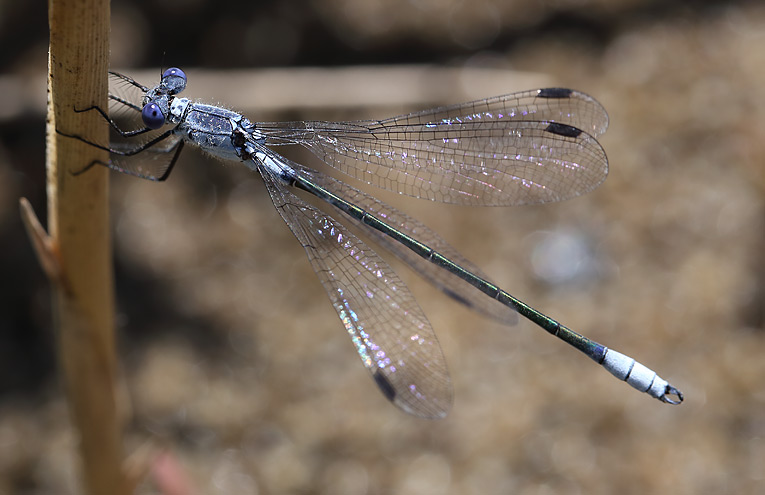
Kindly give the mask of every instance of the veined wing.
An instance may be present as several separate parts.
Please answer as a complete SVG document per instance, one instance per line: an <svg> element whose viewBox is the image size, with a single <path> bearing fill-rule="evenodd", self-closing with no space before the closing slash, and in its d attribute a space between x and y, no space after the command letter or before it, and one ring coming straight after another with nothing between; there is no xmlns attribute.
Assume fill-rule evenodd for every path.
<svg viewBox="0 0 765 495"><path fill-rule="evenodd" d="M407 195L448 203L478 205L521 205L564 200L590 191L605 179L608 169L605 152L594 137L605 132L609 119L602 106L588 95L567 89L552 88L528 91L404 115L380 121L276 123L258 124L269 144L302 144L331 166L366 183Z"/></svg>
<svg viewBox="0 0 765 495"><path fill-rule="evenodd" d="M452 402L452 389L444 357L430 323L406 286L384 260L338 222L304 202L285 188L266 167L259 165L258 169L263 177L275 207L304 248L311 264L352 340L362 361L385 396L404 411L421 417L440 418L447 414Z"/></svg>
<svg viewBox="0 0 765 495"><path fill-rule="evenodd" d="M427 245L467 270L486 280L491 280L483 271L462 255L437 233L418 220L368 194L330 176L292 162L288 162L298 175L323 187L329 191L364 209L403 233ZM505 324L514 324L517 320L517 313L507 306L494 299L489 298L482 292L466 282L461 278L423 258L390 237L341 211L346 219L411 267L415 271L443 292L459 302L480 313Z"/></svg>

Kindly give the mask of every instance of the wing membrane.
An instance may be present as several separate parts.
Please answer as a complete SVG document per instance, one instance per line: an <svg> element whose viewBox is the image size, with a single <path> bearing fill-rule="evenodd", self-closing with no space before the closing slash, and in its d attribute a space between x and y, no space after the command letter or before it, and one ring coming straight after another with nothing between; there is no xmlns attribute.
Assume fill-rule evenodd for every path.
<svg viewBox="0 0 765 495"><path fill-rule="evenodd" d="M258 167L277 210L305 249L307 256L351 338L362 361L385 396L404 411L423 417L437 418L447 415L452 399L452 389L444 357L432 327L407 287L384 260L338 222L304 202L287 190L263 165Z"/></svg>
<svg viewBox="0 0 765 495"><path fill-rule="evenodd" d="M605 152L593 136L603 133L609 124L607 114L597 101L582 93L560 89L545 89L518 93L410 114L379 121L276 123L258 125L270 144L302 144L326 163L349 175L369 184L403 194L447 203L479 205L517 205L559 201L586 193L599 185L606 178L608 167Z"/></svg>
<svg viewBox="0 0 765 495"><path fill-rule="evenodd" d="M419 221L364 192L331 177L293 162L288 163L301 176L321 186L383 220L391 226L437 251L459 265L486 280L491 280L482 270L462 255L437 233ZM459 277L421 257L391 238L357 219L343 213L345 218L363 231L378 243L410 266L416 272L453 299L482 314L505 324L514 324L517 320L517 313L494 299L487 298L485 294Z"/></svg>

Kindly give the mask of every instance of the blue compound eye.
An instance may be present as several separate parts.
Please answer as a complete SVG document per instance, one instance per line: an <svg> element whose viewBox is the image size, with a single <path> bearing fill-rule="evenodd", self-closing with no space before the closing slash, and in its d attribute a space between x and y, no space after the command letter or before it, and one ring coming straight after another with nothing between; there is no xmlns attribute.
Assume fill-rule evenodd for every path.
<svg viewBox="0 0 765 495"><path fill-rule="evenodd" d="M184 90L187 82L187 78L185 73L181 69L173 67L165 70L162 76L162 84L166 90L166 94L173 95L177 94Z"/></svg>
<svg viewBox="0 0 765 495"><path fill-rule="evenodd" d="M179 77L183 79L185 82L187 79L186 74L181 69L173 67L166 70L164 72L162 76L163 79L172 76Z"/></svg>
<svg viewBox="0 0 765 495"><path fill-rule="evenodd" d="M163 126L165 121L165 117L162 112L160 108L157 104L153 103L148 103L143 107L142 114L142 119L144 123L148 128L153 129L158 129Z"/></svg>

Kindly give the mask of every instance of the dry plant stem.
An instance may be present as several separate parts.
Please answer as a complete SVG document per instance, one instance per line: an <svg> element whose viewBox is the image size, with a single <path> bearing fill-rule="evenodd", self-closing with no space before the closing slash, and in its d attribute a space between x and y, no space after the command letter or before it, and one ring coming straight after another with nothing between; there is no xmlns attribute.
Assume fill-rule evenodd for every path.
<svg viewBox="0 0 765 495"><path fill-rule="evenodd" d="M94 112L76 114L73 109L95 105L106 106L110 11L108 1L92 0L49 0L50 39L47 125L47 169L51 258L58 261L58 280L52 280L54 311L64 383L81 458L85 493L92 495L125 495L129 492L122 468L121 424L116 403L113 282L107 206L108 186L106 169L95 167L86 174L74 176L70 173L95 160L108 160L105 154L72 139L63 138L54 131L58 128L102 142L108 140L106 127Z"/></svg>

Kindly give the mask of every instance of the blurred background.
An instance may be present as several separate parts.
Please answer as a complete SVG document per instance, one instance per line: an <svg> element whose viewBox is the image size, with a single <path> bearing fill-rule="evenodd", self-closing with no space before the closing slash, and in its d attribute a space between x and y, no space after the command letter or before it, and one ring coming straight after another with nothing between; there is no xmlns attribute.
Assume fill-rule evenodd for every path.
<svg viewBox="0 0 765 495"><path fill-rule="evenodd" d="M512 294L576 330L653 368L687 395L683 406L668 407L615 380L587 359L526 321L505 328L455 304L402 267L400 271L430 318L446 355L455 389L454 409L444 421L411 418L388 403L370 380L298 244L274 210L259 177L240 166L213 161L187 148L169 181L159 184L114 174L112 179L119 355L127 393L126 449L131 452L150 439L167 446L178 458L200 494L334 494L763 493L765 489L765 99L765 5L756 1L665 2L656 0L499 1L493 0L116 1L112 2L112 67L153 85L164 67L181 66L190 78L185 95L242 111L252 120L379 118L426 107L543 86L570 86L595 96L609 111L612 126L600 140L610 157L610 178L591 194L560 204L507 208L450 207L375 192L434 228ZM47 58L47 16L39 3L1 0L0 9L0 494L78 493L76 449L58 376L48 288L19 221L18 198L25 195L45 222L45 78ZM285 150L291 157L320 168L318 161L297 150ZM139 493L154 493L150 482Z"/></svg>

